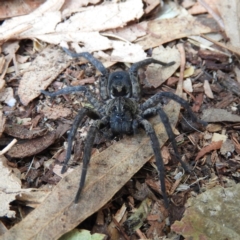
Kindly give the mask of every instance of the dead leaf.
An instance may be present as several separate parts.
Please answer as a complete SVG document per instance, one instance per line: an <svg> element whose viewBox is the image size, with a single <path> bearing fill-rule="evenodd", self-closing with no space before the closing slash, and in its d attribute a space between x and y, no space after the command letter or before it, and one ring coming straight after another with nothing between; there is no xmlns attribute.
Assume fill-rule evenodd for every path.
<svg viewBox="0 0 240 240"><path fill-rule="evenodd" d="M229 91L233 92L235 94L239 97L240 97L240 83L238 82L230 76L229 75L229 74L223 72L219 70L218 69L217 74L218 82L226 89ZM240 54L240 51L239 52Z"/></svg>
<svg viewBox="0 0 240 240"><path fill-rule="evenodd" d="M48 33L50 30L48 26L51 26L51 29L55 29L56 21L51 22L51 18L45 25L42 25L41 20L46 21L45 18L49 19L48 17L58 13L55 13L60 9L64 2L64 0L50 0L52 1L47 1L34 11L27 15L22 16L13 18L5 21L4 22L1 26L0 31L0 42L4 42L12 38L17 39L15 38L20 38L20 35L29 30L33 31L37 29L41 32L45 31L44 28L48 29ZM60 21L62 17L58 14L58 21ZM24 38L23 34L21 38Z"/></svg>
<svg viewBox="0 0 240 240"><path fill-rule="evenodd" d="M79 31L83 32L86 31L91 32L98 31L102 31L119 27L124 27L127 22L136 20L140 18L143 14L143 4L141 0L129 0L125 2L104 4L105 5L99 5L94 7L84 8L82 12L77 13L64 22L59 24L56 28L56 32L75 32Z"/></svg>
<svg viewBox="0 0 240 240"><path fill-rule="evenodd" d="M147 27L145 27L146 23L139 23L139 27L146 31L148 34L136 42L141 45L143 49L147 49L155 47L174 40L192 35L198 35L202 33L209 33L215 30L205 25L201 24L202 23L196 19L198 18L188 17L179 18L156 20L147 22Z"/></svg>
<svg viewBox="0 0 240 240"><path fill-rule="evenodd" d="M16 144L8 151L7 155L13 158L21 158L34 155L42 151L52 144L53 144L56 138L56 132L54 131L52 132L51 132L42 137L39 137L28 141L20 142L20 141Z"/></svg>
<svg viewBox="0 0 240 240"><path fill-rule="evenodd" d="M229 154L229 153L233 153L235 151L235 147L233 141L229 139L226 139L226 141L224 141L221 147L220 152L222 155Z"/></svg>
<svg viewBox="0 0 240 240"><path fill-rule="evenodd" d="M146 15L147 14L149 13L156 8L160 3L160 1L156 0L144 0L145 3L147 7L146 7L144 11Z"/></svg>
<svg viewBox="0 0 240 240"><path fill-rule="evenodd" d="M146 58L146 54L141 46L137 44L134 44L126 42L116 41L112 41L113 50L111 56L111 61L116 62L123 62L134 63L142 60Z"/></svg>
<svg viewBox="0 0 240 240"><path fill-rule="evenodd" d="M112 46L111 41L107 38L103 36L102 36L97 32L87 32L77 31L75 32L66 32L52 33L40 35L37 36L38 39L45 42L57 45L63 42L79 42L83 44L84 46L81 51L86 51L90 52L109 49L113 47Z"/></svg>
<svg viewBox="0 0 240 240"><path fill-rule="evenodd" d="M13 201L18 194L21 193L21 180L15 176L13 172L13 168L9 167L7 164L7 160L4 156L0 155L0 172L1 170L0 179L0 200L1 204L0 211L0 216L3 217L5 216L9 218L15 217L15 211L10 210L10 208L9 203Z"/></svg>
<svg viewBox="0 0 240 240"><path fill-rule="evenodd" d="M207 109L203 110L202 118L200 118L204 121L209 122L221 122L225 121L232 122L240 122L240 116L233 114L224 109L220 109L210 108L211 109Z"/></svg>
<svg viewBox="0 0 240 240"><path fill-rule="evenodd" d="M240 227L239 213L240 201L237 200L240 199L240 184L234 184L232 187L224 188L220 186L210 189L194 198L193 197L188 200L185 213L181 221L176 221L171 227L172 230L181 235L187 239L210 239L215 240L236 239L240 238Z"/></svg>
<svg viewBox="0 0 240 240"><path fill-rule="evenodd" d="M2 110L0 110L0 138L3 132L4 132L5 126L6 118L3 114Z"/></svg>
<svg viewBox="0 0 240 240"><path fill-rule="evenodd" d="M91 160L87 175L86 183L79 203L75 204L73 201L78 187L81 167L76 168L73 172L61 180L44 202L18 224L11 228L3 237L7 238L24 239L30 239L40 237L43 239L55 239L77 226L78 224L98 210L111 199L116 192L152 157L153 153L149 140L144 132L133 137L126 137L122 140L112 145L104 151L94 156ZM179 116L180 106L175 102L171 101L164 108L169 117L171 124L175 125ZM159 122L159 118L157 117L151 121L155 125L155 129L160 140L161 146L168 139L163 124ZM182 90L179 86L177 93L181 95Z"/></svg>
<svg viewBox="0 0 240 240"><path fill-rule="evenodd" d="M225 142L227 140L227 136L223 134L214 133L212 137L212 142L219 142L220 141Z"/></svg>
<svg viewBox="0 0 240 240"><path fill-rule="evenodd" d="M2 74L5 62L5 59L1 54L0 59L0 74Z"/></svg>
<svg viewBox="0 0 240 240"><path fill-rule="evenodd" d="M5 54L6 54L3 68L1 73L0 80L0 90L2 91L3 87L4 89L5 82L4 78L7 71L8 67L10 63L14 58L15 54L19 47L19 42L17 41L11 41L13 42L9 42L2 45L2 49ZM16 62L14 61L13 61L14 63Z"/></svg>
<svg viewBox="0 0 240 240"><path fill-rule="evenodd" d="M230 40L232 46L233 45L235 47L239 47L240 37L239 17L240 8L240 4L238 0L221 0L223 1L218 1L216 4L217 8L220 13L222 20L223 18L224 26L226 34ZM228 13L231 12L231 14Z"/></svg>
<svg viewBox="0 0 240 240"><path fill-rule="evenodd" d="M30 139L35 138L41 136L43 136L48 130L46 128L42 129L34 129L30 130L22 125L6 125L4 132L9 135L20 139Z"/></svg>
<svg viewBox="0 0 240 240"><path fill-rule="evenodd" d="M24 192L20 194L15 198L20 201L26 206L28 206L34 208L38 207L39 203L40 205L50 193L51 191L50 189L46 190L47 189L30 189L32 190L28 192Z"/></svg>
<svg viewBox="0 0 240 240"><path fill-rule="evenodd" d="M13 107L15 105L16 101L16 98L15 100L13 93L13 89L11 87L7 87L9 88L5 88L2 92L1 90L0 101L1 102L3 102L7 104L8 106Z"/></svg>
<svg viewBox="0 0 240 240"><path fill-rule="evenodd" d="M203 102L203 93L198 93L200 94L197 94L195 98L193 107L192 108L193 112L198 112L199 111L201 106Z"/></svg>
<svg viewBox="0 0 240 240"><path fill-rule="evenodd" d="M145 222L148 214L149 214L153 200L146 198L140 205L136 210L124 223L124 228L125 228L128 235L131 235L138 229L143 226L144 220Z"/></svg>
<svg viewBox="0 0 240 240"><path fill-rule="evenodd" d="M55 119L55 120L61 117L66 117L70 115L72 111L68 108L66 108L60 105L58 105L51 107L45 105L41 110L40 112L44 114L44 116L48 118L49 119Z"/></svg>
<svg viewBox="0 0 240 240"><path fill-rule="evenodd" d="M75 229L63 235L59 240L82 240L104 240L108 237L104 234L97 233L91 234L91 232L90 231L83 229Z"/></svg>
<svg viewBox="0 0 240 240"><path fill-rule="evenodd" d="M193 92L192 82L190 78L187 78L187 79L183 81L183 89L186 91L191 93L192 92Z"/></svg>
<svg viewBox="0 0 240 240"><path fill-rule="evenodd" d="M18 90L18 94L22 103L26 105L35 98L40 95L40 90L45 90L50 83L66 68L70 65L69 57L60 49L56 47L49 46L42 51L35 59L32 63L28 70L23 76L20 83Z"/></svg>
<svg viewBox="0 0 240 240"><path fill-rule="evenodd" d="M209 145L201 149L197 155L195 159L195 161L199 160L202 157L207 153L211 152L211 151L220 149L222 145L223 141L221 140L222 141L214 142L210 143Z"/></svg>
<svg viewBox="0 0 240 240"><path fill-rule="evenodd" d="M170 47L165 48L162 46L159 47L154 49L153 52L152 57L160 61L168 63L173 61L176 63L173 65L168 67L164 67L158 64L151 64L147 67L146 74L146 78L150 85L151 85L156 88L158 87L168 78L179 68L180 62L180 56L179 52L175 47L173 48L168 48Z"/></svg>
<svg viewBox="0 0 240 240"><path fill-rule="evenodd" d="M204 83L203 88L204 86L204 91L207 97L211 98L212 100L214 98L210 85L208 80L205 80Z"/></svg>
<svg viewBox="0 0 240 240"><path fill-rule="evenodd" d="M94 5L100 2L100 0L83 0L79 1L71 0L67 0L69 1L65 1L65 3L63 5L61 9L62 13L62 17L64 18L68 17L73 13L77 12L82 8L80 7L86 6L90 4L94 4Z"/></svg>
<svg viewBox="0 0 240 240"><path fill-rule="evenodd" d="M208 124L206 128L207 131L210 132L217 132L221 130L222 130L222 125L220 124Z"/></svg>
<svg viewBox="0 0 240 240"><path fill-rule="evenodd" d="M46 1L47 0L40 0L36 1L28 0L24 0L24 4L21 2L13 0L10 0L6 1L2 1L0 8L0 18L1 20L5 20L6 18L17 17L15 16L25 15L31 12L36 9L40 5Z"/></svg>
<svg viewBox="0 0 240 240"><path fill-rule="evenodd" d="M119 28L106 31L101 34L104 36L111 36L109 35L120 37L121 39L125 39L127 41L132 42L136 40L136 39L145 35L146 35L146 31L141 28L136 24L132 24L132 25L124 27L125 28Z"/></svg>

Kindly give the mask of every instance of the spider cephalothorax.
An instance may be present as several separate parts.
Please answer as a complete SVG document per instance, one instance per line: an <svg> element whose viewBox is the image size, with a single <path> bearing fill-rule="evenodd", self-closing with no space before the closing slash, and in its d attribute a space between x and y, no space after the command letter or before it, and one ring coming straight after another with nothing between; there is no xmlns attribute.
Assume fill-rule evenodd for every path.
<svg viewBox="0 0 240 240"><path fill-rule="evenodd" d="M164 170L164 166L160 150L159 140L151 124L146 120L146 116L158 114L161 118L173 147L175 154L185 171L190 172L187 164L182 161L178 153L175 138L166 114L159 105L160 100L164 97L170 98L182 105L187 112L191 120L206 125L206 123L198 119L194 114L186 101L174 94L169 92L161 92L156 94L143 103L139 104L140 96L140 87L137 76L137 72L139 68L152 63L160 64L166 67L174 64L174 62L164 63L152 58L147 59L133 64L128 71L117 71L110 74L103 64L87 52L76 54L64 48L64 52L73 57L84 57L101 72L100 81L100 93L101 99L99 100L94 97L87 87L83 86L68 87L52 93L41 91L44 94L53 97L62 94L67 94L78 91L82 92L90 103L93 105L94 110L89 108L84 108L80 109L74 121L68 137L68 147L64 165L61 172L64 173L71 155L72 143L78 127L84 117L93 115L96 117L88 132L85 143L83 155L83 162L82 173L79 188L74 201L78 202L81 192L85 182L88 164L91 156L91 151L97 131L104 126L109 127L113 135L120 134L129 134L136 133L139 126L143 127L150 138L158 169L160 175L161 189L166 207L168 207L168 201L165 187Z"/></svg>

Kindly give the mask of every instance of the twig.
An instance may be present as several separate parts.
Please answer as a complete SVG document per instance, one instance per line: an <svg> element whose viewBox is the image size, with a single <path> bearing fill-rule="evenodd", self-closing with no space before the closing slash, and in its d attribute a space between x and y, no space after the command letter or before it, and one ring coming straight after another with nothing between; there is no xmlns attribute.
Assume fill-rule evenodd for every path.
<svg viewBox="0 0 240 240"><path fill-rule="evenodd" d="M147 239L147 238L144 233L143 234L139 228L138 230L137 228L136 233L140 238L141 239Z"/></svg>
<svg viewBox="0 0 240 240"><path fill-rule="evenodd" d="M114 218L113 217L113 221L116 226L116 227L121 233L126 240L130 240L130 239L126 234L120 225L118 221Z"/></svg>
<svg viewBox="0 0 240 240"><path fill-rule="evenodd" d="M186 63L185 52L183 45L184 44L177 44L178 51L180 52L180 56L181 60L180 69L179 84L181 86L182 86L184 77L185 63Z"/></svg>
<svg viewBox="0 0 240 240"><path fill-rule="evenodd" d="M223 31L225 28L223 21L219 15L215 12L213 10L205 1L206 0L198 0L198 3L204 7L213 18L217 21L219 25L222 29Z"/></svg>
<svg viewBox="0 0 240 240"><path fill-rule="evenodd" d="M13 139L1 152L0 150L0 156L4 154L11 149L11 146L12 148L14 144L15 145L17 141L17 139Z"/></svg>

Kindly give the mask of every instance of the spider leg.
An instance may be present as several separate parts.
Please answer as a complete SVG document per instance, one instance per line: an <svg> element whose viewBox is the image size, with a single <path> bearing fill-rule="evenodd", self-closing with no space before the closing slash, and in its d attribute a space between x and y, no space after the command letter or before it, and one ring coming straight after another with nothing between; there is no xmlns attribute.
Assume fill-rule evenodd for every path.
<svg viewBox="0 0 240 240"><path fill-rule="evenodd" d="M156 161L156 164L158 169L160 182L161 186L161 190L164 201L165 207L168 208L169 206L168 198L167 197L165 184L165 180L164 175L165 177L164 164L163 159L161 154L159 141L155 131L151 124L145 119L140 118L139 121L144 127L145 130L147 134L150 138Z"/></svg>
<svg viewBox="0 0 240 240"><path fill-rule="evenodd" d="M84 150L83 155L83 163L81 177L79 186L74 202L76 203L78 202L86 179L87 169L91 156L91 152L96 134L97 130L98 130L100 125L103 124L105 125L107 123L107 119L105 118L106 119L96 120L91 126L89 130L86 138Z"/></svg>
<svg viewBox="0 0 240 240"><path fill-rule="evenodd" d="M172 144L175 155L176 156L178 160L181 164L185 171L185 172L189 173L190 172L189 167L185 162L183 162L180 156L177 148L177 144L175 139L175 135L174 134L170 123L167 115L162 109L161 107L156 107L158 108L150 108L146 109L143 113L143 117L145 117L151 115L155 115L158 113L166 130L168 136L171 143Z"/></svg>
<svg viewBox="0 0 240 240"><path fill-rule="evenodd" d="M171 143L175 154L178 160L181 164L185 172L189 173L190 171L188 165L184 162L182 160L180 156L177 148L177 144L175 138L172 128L167 115L160 107L158 110L157 108L157 113L158 113L163 123L167 133L169 137L169 139Z"/></svg>
<svg viewBox="0 0 240 240"><path fill-rule="evenodd" d="M171 66L172 65L176 63L174 61L169 63L165 63L158 60L152 58L148 58L148 59L143 60L133 64L130 68L129 71L130 76L132 84L132 94L134 98L139 99L140 97L140 88L138 80L137 73L138 69L149 64L154 63L159 64L165 67Z"/></svg>
<svg viewBox="0 0 240 240"><path fill-rule="evenodd" d="M67 164L71 156L72 143L77 131L79 125L83 119L87 114L89 111L89 109L83 108L78 112L78 113L74 120L72 127L68 136L68 144L67 151L65 159L61 172L62 174L66 172Z"/></svg>
<svg viewBox="0 0 240 240"><path fill-rule="evenodd" d="M100 92L102 99L107 99L108 95L107 94L107 85L108 75L108 71L100 61L94 57L90 53L86 52L78 53L74 53L69 50L68 49L63 47L63 50L69 55L74 58L83 57L89 61L97 70L101 72L100 83Z"/></svg>
<svg viewBox="0 0 240 240"><path fill-rule="evenodd" d="M83 92L83 93L87 99L94 107L95 108L99 108L100 106L99 102L98 101L85 86L74 86L72 87L67 87L55 92L50 92L42 90L41 91L42 94L52 97L59 95L69 94L75 92Z"/></svg>
<svg viewBox="0 0 240 240"><path fill-rule="evenodd" d="M168 92L161 92L156 94L150 98L145 102L143 103L141 108L143 112L144 111L158 104L162 97L166 97L171 99L177 102L187 111L189 115L193 122L194 121L200 123L204 126L208 125L207 124L206 122L199 119L197 117L193 112L189 105L187 101L186 101L180 97L172 93Z"/></svg>

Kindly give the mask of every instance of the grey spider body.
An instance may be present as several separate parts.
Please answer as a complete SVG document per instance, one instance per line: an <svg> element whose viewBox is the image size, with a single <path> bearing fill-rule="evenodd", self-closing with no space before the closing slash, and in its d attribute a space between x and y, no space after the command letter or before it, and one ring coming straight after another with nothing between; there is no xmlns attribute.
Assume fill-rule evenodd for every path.
<svg viewBox="0 0 240 240"><path fill-rule="evenodd" d="M46 95L52 97L62 94L67 94L78 91L83 93L89 102L93 105L94 109L84 108L80 109L74 121L70 132L68 136L68 145L67 152L62 172L64 173L71 155L72 143L78 127L85 116L90 116L93 112L97 118L90 127L85 141L85 145L83 155L83 164L81 177L78 191L75 198L75 202L77 203L84 185L86 177L88 164L91 157L91 153L96 133L102 126L109 126L113 135L118 134L129 134L136 133L139 126L143 127L150 138L157 165L161 185L161 189L166 208L168 207L168 200L165 187L164 170L164 166L159 144L158 138L151 124L146 120L146 116L158 114L161 118L173 147L173 149L177 158L186 172L189 172L188 165L182 161L178 153L176 141L167 116L159 105L161 98L166 97L171 99L182 105L187 112L191 120L206 125L206 123L198 119L194 114L186 101L172 93L166 92L157 93L142 104L139 103L140 97L140 88L137 76L137 69L151 63L155 63L160 64L166 67L174 64L174 62L166 63L150 58L136 63L132 65L128 72L124 71L117 71L110 74L103 64L87 52L78 54L70 52L68 49L62 48L66 53L73 57L84 57L101 72L100 81L100 92L101 100L96 99L88 89L87 87L83 86L68 87L52 93L45 91L40 91Z"/></svg>

